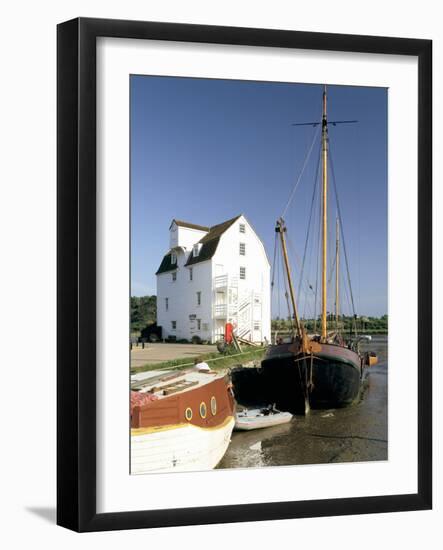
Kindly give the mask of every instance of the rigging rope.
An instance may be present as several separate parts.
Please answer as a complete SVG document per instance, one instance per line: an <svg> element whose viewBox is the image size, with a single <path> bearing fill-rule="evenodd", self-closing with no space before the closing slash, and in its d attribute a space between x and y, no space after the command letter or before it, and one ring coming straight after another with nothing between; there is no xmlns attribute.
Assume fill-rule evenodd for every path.
<svg viewBox="0 0 443 550"><path fill-rule="evenodd" d="M279 261L280 248L277 243L278 248L277 251L276 267L277 273L277 290L278 312L278 316L280 320L281 318L281 290L280 292L281 287L280 280L281 280L280 267L280 259ZM278 236L277 239L278 241Z"/></svg>
<svg viewBox="0 0 443 550"><path fill-rule="evenodd" d="M330 267L330 272L327 284L329 285L330 284L335 271L336 259L335 255L333 261L333 262Z"/></svg>
<svg viewBox="0 0 443 550"><path fill-rule="evenodd" d="M342 288L344 289L344 292L347 303L347 310L350 316L351 314L352 316L352 308L349 296L348 289L345 278L344 274L341 274L341 280L343 284Z"/></svg>
<svg viewBox="0 0 443 550"><path fill-rule="evenodd" d="M286 278L284 274L285 274L285 268L283 254L280 254L281 258L281 271L284 284L286 302L287 304L288 313L288 317L291 321L291 328L293 333L294 331L294 324L293 320L294 318L292 313L291 312L291 308L289 300L289 294L288 283Z"/></svg>
<svg viewBox="0 0 443 550"><path fill-rule="evenodd" d="M283 276L284 278L284 273L282 273L281 264L277 257L278 267L277 266L278 273L279 289L281 288L281 284L280 281ZM279 305L278 303L279 311L279 317L282 318L281 312L282 308L281 303L281 294L280 291L278 297ZM283 254L279 248L278 255L280 256ZM283 260L280 261L283 262Z"/></svg>
<svg viewBox="0 0 443 550"><path fill-rule="evenodd" d="M319 124L316 130L315 129L312 142L308 152L305 158L302 168L295 184L292 190L281 217L284 218L286 214L288 208L294 196L296 190L300 182L305 169L308 162L314 146L316 140L320 130L320 126Z"/></svg>
<svg viewBox="0 0 443 550"><path fill-rule="evenodd" d="M298 294L300 294L301 287L304 273L305 262L309 238L312 216L316 194L321 156L321 147L319 147L318 161L315 175L314 186L311 201L309 217L304 249L301 269L300 274L300 279L298 289Z"/></svg>
<svg viewBox="0 0 443 550"><path fill-rule="evenodd" d="M272 272L271 291L271 296L274 289L275 273L275 267L277 248L277 233L275 233L274 248L273 261Z"/></svg>
<svg viewBox="0 0 443 550"><path fill-rule="evenodd" d="M281 319L281 309L280 276L280 259L279 257L280 253L280 249L278 241L278 235L279 234L275 233L274 247L273 262L272 272L271 291L271 302L273 298L275 286L277 286L276 290L277 298L277 310L278 318Z"/></svg>
<svg viewBox="0 0 443 550"><path fill-rule="evenodd" d="M300 266L300 260L295 250L295 248L289 235L288 233L286 236L286 240L288 251L290 251L295 260L297 266ZM312 286L308 279L304 280L300 278L300 284L304 284L305 286L305 298L308 293L309 289L312 289ZM301 303L301 299L299 297L299 303ZM299 294L296 296L300 296L300 292Z"/></svg>
<svg viewBox="0 0 443 550"><path fill-rule="evenodd" d="M317 329L317 319L318 315L317 311L318 301L318 290L320 275L320 256L321 256L320 252L321 232L321 225L322 224L318 223L317 247L317 257L316 276L315 297L314 320L315 318L314 325L314 333ZM321 200L319 200L318 205L318 221L320 222L322 206L321 205Z"/></svg>
<svg viewBox="0 0 443 550"><path fill-rule="evenodd" d="M355 306L352 288L349 266L348 258L347 254L346 243L344 236L344 232L340 205L339 201L334 168L332 158L332 153L331 148L329 143L329 158L334 191L336 202L339 221L340 232L342 240L347 276L352 306L352 311L355 318Z"/></svg>

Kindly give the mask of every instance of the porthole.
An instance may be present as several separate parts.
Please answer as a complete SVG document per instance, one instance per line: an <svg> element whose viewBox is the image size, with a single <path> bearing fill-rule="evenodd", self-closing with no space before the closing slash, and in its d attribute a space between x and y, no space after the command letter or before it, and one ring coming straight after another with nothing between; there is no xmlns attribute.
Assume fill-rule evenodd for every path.
<svg viewBox="0 0 443 550"><path fill-rule="evenodd" d="M193 416L193 413L191 408L189 406L185 411L185 417L187 421L191 421Z"/></svg>
<svg viewBox="0 0 443 550"><path fill-rule="evenodd" d="M217 404L215 396L213 396L212 395L210 404L211 408L211 412L213 416L215 416L217 412Z"/></svg>
<svg viewBox="0 0 443 550"><path fill-rule="evenodd" d="M200 415L202 419L206 418L207 411L206 406L206 405L203 401L200 405Z"/></svg>

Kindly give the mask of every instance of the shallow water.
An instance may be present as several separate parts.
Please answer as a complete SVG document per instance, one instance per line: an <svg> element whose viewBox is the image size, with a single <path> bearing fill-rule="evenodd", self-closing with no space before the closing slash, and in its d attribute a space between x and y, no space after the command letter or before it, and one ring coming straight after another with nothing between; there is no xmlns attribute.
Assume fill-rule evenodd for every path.
<svg viewBox="0 0 443 550"><path fill-rule="evenodd" d="M230 446L218 468L238 468L268 466L388 460L387 429L387 387L388 383L387 336L375 336L372 341L363 347L377 353L379 363L375 366L367 369L367 373L360 397L353 405L341 409L313 410L306 416L294 416L289 424L247 432L234 432Z"/></svg>

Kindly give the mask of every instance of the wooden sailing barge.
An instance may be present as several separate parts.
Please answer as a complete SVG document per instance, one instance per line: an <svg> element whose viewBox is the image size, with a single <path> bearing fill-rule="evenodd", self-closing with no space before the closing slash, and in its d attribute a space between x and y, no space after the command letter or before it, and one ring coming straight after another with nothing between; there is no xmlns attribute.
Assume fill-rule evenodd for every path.
<svg viewBox="0 0 443 550"><path fill-rule="evenodd" d="M274 402L279 410L289 411L294 413L306 411L310 408L334 408L348 405L356 399L359 393L365 366L376 363L375 354L362 354L359 349L360 339L356 332L345 337L340 329L339 294L339 252L341 219L336 221L335 294L335 328L328 331L327 316L327 306L328 198L328 149L329 145L326 86L323 93L323 104L321 126L321 158L322 164L321 187L321 330L319 334L308 334L299 316L287 248L287 229L283 217L276 222L276 243L280 244L286 280L287 297L292 319L292 336L289 341L279 341L270 346L259 370L255 373L233 372L233 378L237 399L241 402L251 403L255 401ZM357 121L333 121L333 125ZM255 396L248 392L248 383L254 390ZM315 126L321 123L306 123Z"/></svg>

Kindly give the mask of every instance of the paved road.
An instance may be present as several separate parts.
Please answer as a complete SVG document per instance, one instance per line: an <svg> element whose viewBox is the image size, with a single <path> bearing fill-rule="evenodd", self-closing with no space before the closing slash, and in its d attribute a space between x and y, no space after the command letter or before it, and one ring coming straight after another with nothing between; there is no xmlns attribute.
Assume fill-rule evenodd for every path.
<svg viewBox="0 0 443 550"><path fill-rule="evenodd" d="M139 347L133 347L131 354L131 367L135 367L142 366L148 363L153 364L184 357L189 357L191 361L193 357L210 352L216 352L217 350L215 345L174 344L172 343L148 343L143 350L140 344Z"/></svg>

